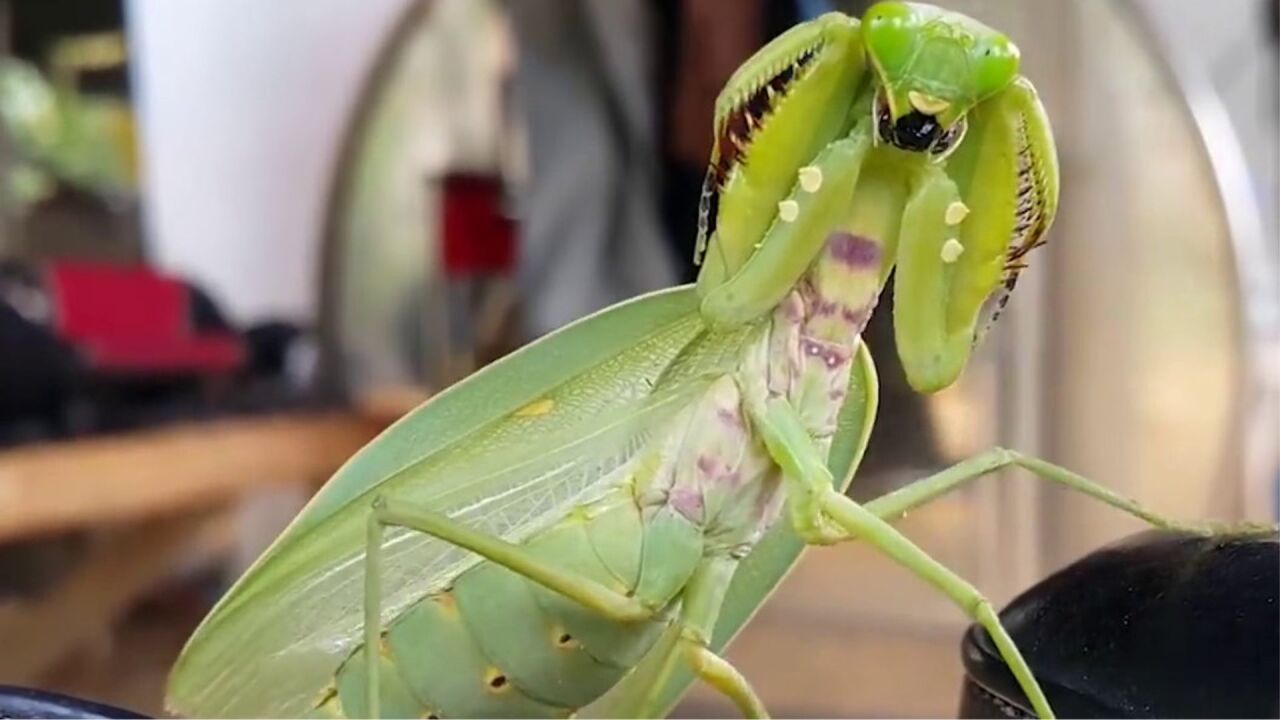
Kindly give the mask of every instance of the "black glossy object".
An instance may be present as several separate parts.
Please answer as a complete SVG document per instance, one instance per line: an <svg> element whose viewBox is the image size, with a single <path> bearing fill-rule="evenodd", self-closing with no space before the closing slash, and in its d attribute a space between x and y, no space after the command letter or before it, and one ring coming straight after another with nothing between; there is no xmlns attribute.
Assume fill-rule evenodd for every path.
<svg viewBox="0 0 1280 720"><path fill-rule="evenodd" d="M1152 530L1092 553L1021 594L1001 614L1002 620L1031 665L1057 714L1063 717L1145 718L1150 717L1280 717L1280 542L1277 536L1206 537ZM1029 705L985 631L974 625L965 636L961 649L967 674L960 717L1031 717Z"/></svg>
<svg viewBox="0 0 1280 720"><path fill-rule="evenodd" d="M60 694L29 689L0 685L0 720L35 718L46 718L60 720L66 718L81 718L96 719L107 718L134 719L147 717L129 711Z"/></svg>

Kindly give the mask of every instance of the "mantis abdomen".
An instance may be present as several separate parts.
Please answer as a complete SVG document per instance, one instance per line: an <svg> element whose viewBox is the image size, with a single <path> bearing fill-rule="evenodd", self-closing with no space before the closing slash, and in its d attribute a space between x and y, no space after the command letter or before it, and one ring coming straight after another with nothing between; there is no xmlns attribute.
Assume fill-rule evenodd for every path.
<svg viewBox="0 0 1280 720"><path fill-rule="evenodd" d="M423 597L386 625L380 640L380 714L384 717L565 717L602 695L645 656L667 625L665 612L648 622L620 623L605 619L568 599L492 562L484 562L461 573L446 590ZM527 540L523 547L558 566L659 607L670 606L702 554L702 530L669 509L641 513L630 484L578 509L561 523ZM365 647L360 647L348 657L316 708L317 716L367 717ZM661 551L662 563L644 563L645 555Z"/></svg>

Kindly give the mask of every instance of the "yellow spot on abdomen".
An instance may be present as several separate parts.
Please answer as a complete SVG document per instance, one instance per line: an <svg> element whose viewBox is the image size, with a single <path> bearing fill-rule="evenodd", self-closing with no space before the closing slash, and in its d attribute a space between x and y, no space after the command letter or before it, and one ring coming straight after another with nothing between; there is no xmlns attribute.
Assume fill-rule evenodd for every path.
<svg viewBox="0 0 1280 720"><path fill-rule="evenodd" d="M502 671L495 667L489 667L486 671L484 677L485 686L488 692L495 694L501 694L509 691L511 686L509 679Z"/></svg>
<svg viewBox="0 0 1280 720"><path fill-rule="evenodd" d="M550 398L541 398L515 411L514 415L517 417L537 417L545 415L551 412L555 406L555 401Z"/></svg>
<svg viewBox="0 0 1280 720"><path fill-rule="evenodd" d="M564 650L576 649L579 645L576 639L562 627L553 627L551 634L552 641L555 647Z"/></svg>
<svg viewBox="0 0 1280 720"><path fill-rule="evenodd" d="M449 618L456 618L458 615L456 600L451 592L445 591L431 597L431 600L436 603L442 616Z"/></svg>
<svg viewBox="0 0 1280 720"><path fill-rule="evenodd" d="M962 201L954 201L947 207L944 217L946 224L952 226L957 225L963 221L969 213L969 209Z"/></svg>
<svg viewBox="0 0 1280 720"><path fill-rule="evenodd" d="M338 692L336 686L331 684L326 687L319 695L313 705L318 708L323 706L334 700L337 696Z"/></svg>

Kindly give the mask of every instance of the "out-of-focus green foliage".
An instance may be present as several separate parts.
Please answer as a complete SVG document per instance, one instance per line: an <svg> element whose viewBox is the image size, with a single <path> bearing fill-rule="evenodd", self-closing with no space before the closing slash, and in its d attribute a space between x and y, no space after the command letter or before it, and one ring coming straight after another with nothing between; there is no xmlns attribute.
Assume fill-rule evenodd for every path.
<svg viewBox="0 0 1280 720"><path fill-rule="evenodd" d="M13 203L22 209L49 196L59 183L65 183L94 194L110 197L128 196L135 191L137 178L136 146L133 114L127 103L116 98L88 95L54 85L31 64L11 58L0 61L0 121L12 148L13 162L6 179Z"/></svg>

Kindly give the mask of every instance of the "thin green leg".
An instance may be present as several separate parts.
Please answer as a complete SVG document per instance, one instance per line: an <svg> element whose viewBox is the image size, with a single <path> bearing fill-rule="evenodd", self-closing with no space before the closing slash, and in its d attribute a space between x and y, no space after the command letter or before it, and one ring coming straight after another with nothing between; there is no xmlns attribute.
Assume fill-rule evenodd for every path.
<svg viewBox="0 0 1280 720"><path fill-rule="evenodd" d="M1066 468L1004 448L996 447L951 466L942 471L866 503L865 509L881 519L896 519L905 513L984 475L1013 466L1027 470L1039 477L1069 488L1136 517L1158 528L1206 534L1220 531L1274 533L1274 526L1252 523L1217 524L1180 522L1149 510L1135 500L1121 495Z"/></svg>
<svg viewBox="0 0 1280 720"><path fill-rule="evenodd" d="M732 557L717 555L704 558L683 592L680 614L677 623L679 635L674 645L636 707L638 717L654 717L662 710L655 705L676 662L683 661L697 677L729 698L746 718L768 718L767 710L745 677L727 661L711 650L709 644L723 601L739 561Z"/></svg>
<svg viewBox="0 0 1280 720"><path fill-rule="evenodd" d="M387 526L399 526L422 532L468 550L580 603L610 620L618 622L638 622L651 619L655 613L636 599L616 592L590 579L562 570L531 554L523 547L465 526L441 514L396 501L379 498L374 501L367 525L364 612L364 633L368 711L371 717L379 717L379 653L381 613L382 535Z"/></svg>
<svg viewBox="0 0 1280 720"><path fill-rule="evenodd" d="M751 408L753 425L759 432L771 456L783 471L791 522L798 535L810 544L824 544L855 539L863 539L941 591L991 634L1002 656L1040 717L1051 718L1053 713L1030 668L1002 625L991 603L972 585L934 559L880 517L832 488L830 474L817 447L809 436L793 407L785 399L773 398L760 408Z"/></svg>
<svg viewBox="0 0 1280 720"><path fill-rule="evenodd" d="M848 538L865 540L945 594L965 612L986 629L1038 715L1043 718L1054 717L1051 708L1029 666L1001 623L993 606L974 586L934 559L894 528L864 507L829 488L823 497L822 508L826 515L850 534Z"/></svg>
<svg viewBox="0 0 1280 720"><path fill-rule="evenodd" d="M733 701L744 718L768 718L768 712L744 676L727 661L717 655L708 648L705 641L696 642L686 638L681 638L681 650L686 661L697 676Z"/></svg>
<svg viewBox="0 0 1280 720"><path fill-rule="evenodd" d="M739 671L708 647L725 596L739 561L727 556L712 556L705 558L692 577L683 595L680 620L682 631L679 643L681 654L695 675L728 697L746 718L768 718L767 710L749 683Z"/></svg>
<svg viewBox="0 0 1280 720"><path fill-rule="evenodd" d="M647 621L654 616L655 609L648 607L636 598L617 592L595 581L561 569L536 556L523 547L466 526L439 513L389 499L380 499L374 502L373 520L384 526L401 526L439 538L449 543L468 550L569 598L615 622L627 623Z"/></svg>

